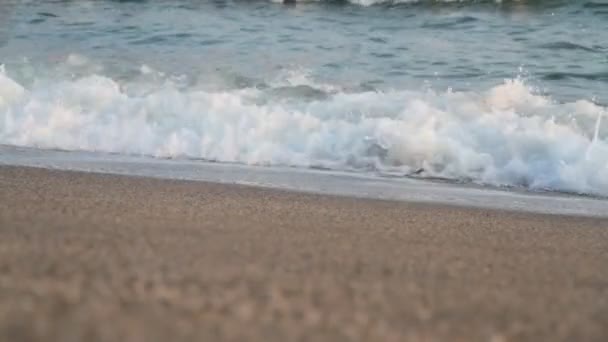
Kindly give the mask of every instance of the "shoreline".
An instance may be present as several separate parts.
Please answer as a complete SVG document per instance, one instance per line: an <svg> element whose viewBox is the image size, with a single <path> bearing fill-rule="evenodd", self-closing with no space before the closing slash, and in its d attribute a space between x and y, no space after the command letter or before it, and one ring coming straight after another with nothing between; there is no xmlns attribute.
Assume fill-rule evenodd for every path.
<svg viewBox="0 0 608 342"><path fill-rule="evenodd" d="M413 203L421 203L540 213L596 217L608 217L608 200L591 196L582 196L558 192L540 192L444 182L436 182L425 179L382 177L365 174L297 168L259 167L238 164L206 162L184 159L170 160L139 156L120 155L99 153L33 149L0 145L0 165L30 167L36 167L45 169L73 171L164 179L229 184L236 184L312 194L332 195L368 199L389 200Z"/></svg>
<svg viewBox="0 0 608 342"><path fill-rule="evenodd" d="M315 194L248 186L6 166L0 166L0 339L13 341L72 340L106 341L117 340L133 341L240 340L280 341L291 340L475 341L602 340L608 338L608 252L608 219L552 215Z"/></svg>

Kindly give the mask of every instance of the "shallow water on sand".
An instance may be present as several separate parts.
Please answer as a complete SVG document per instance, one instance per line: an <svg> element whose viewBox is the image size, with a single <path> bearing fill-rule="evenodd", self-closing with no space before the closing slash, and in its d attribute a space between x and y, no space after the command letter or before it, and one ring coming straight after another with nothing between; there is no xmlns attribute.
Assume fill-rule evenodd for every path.
<svg viewBox="0 0 608 342"><path fill-rule="evenodd" d="M353 197L451 205L538 213L601 217L608 216L608 201L604 198L598 198L548 192L534 192L460 184L431 180L394 177L382 177L366 174L334 171L277 167L257 167L237 164L213 163L184 159L171 160L154 158L85 152L74 152L13 147L0 145L0 165L11 165L73 171L138 176L177 180L199 181L253 186L312 193Z"/></svg>

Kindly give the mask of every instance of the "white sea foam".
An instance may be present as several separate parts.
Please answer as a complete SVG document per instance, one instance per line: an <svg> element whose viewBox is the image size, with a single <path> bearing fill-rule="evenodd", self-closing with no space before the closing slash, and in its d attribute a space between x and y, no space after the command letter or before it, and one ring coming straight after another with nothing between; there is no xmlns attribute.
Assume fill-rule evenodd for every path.
<svg viewBox="0 0 608 342"><path fill-rule="evenodd" d="M608 126L600 121L607 109L584 99L564 104L536 94L521 80L509 80L484 92L393 91L348 93L332 87L325 98L296 101L287 100L268 91L253 88L214 92L178 87L169 82L140 91L128 91L140 83L125 84L106 76L95 74L73 79L62 78L38 80L31 85L21 85L0 69L0 144L37 147L152 155L158 157L186 157L261 165L283 165L406 174L464 180L487 184L523 186L533 189L546 189L608 195ZM311 80L290 75L282 85L310 85ZM148 67L142 67L143 77L154 72Z"/></svg>

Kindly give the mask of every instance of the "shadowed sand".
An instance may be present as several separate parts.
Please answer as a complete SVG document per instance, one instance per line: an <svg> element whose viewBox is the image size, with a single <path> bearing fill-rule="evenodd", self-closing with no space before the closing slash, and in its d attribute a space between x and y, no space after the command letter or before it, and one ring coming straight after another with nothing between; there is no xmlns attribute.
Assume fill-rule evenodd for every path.
<svg viewBox="0 0 608 342"><path fill-rule="evenodd" d="M552 216L315 195L240 186L81 173L2 166L0 170L0 340L5 341L296 341L358 341L608 341L608 221L604 219Z"/></svg>

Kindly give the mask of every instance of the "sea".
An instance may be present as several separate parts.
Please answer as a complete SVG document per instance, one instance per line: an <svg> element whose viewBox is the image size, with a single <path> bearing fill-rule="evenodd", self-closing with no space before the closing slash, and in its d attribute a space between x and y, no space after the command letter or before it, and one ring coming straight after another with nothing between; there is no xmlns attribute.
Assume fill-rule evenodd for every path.
<svg viewBox="0 0 608 342"><path fill-rule="evenodd" d="M4 0L0 2L0 164L8 164L259 185L308 191L369 197L441 202L561 213L608 214L608 1L602 0L459 0L354 0L282 1L260 0Z"/></svg>

